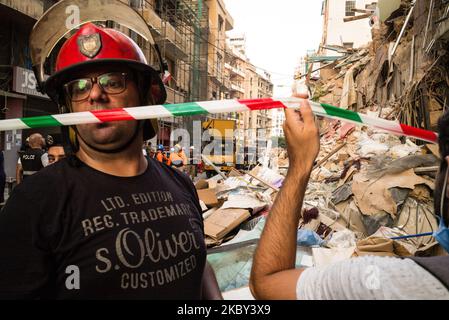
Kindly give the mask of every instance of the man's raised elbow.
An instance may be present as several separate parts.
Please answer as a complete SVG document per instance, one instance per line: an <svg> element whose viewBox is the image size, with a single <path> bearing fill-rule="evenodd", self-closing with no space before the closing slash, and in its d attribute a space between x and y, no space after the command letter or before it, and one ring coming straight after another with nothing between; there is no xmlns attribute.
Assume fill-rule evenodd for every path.
<svg viewBox="0 0 449 320"><path fill-rule="evenodd" d="M257 278L251 275L249 282L249 288L252 295L256 300L265 300L267 299L264 294L264 290L262 289L263 285L263 278L259 277Z"/></svg>
<svg viewBox="0 0 449 320"><path fill-rule="evenodd" d="M254 282L253 281L251 277L249 283L249 288L252 295L255 299L258 299L256 291Z"/></svg>

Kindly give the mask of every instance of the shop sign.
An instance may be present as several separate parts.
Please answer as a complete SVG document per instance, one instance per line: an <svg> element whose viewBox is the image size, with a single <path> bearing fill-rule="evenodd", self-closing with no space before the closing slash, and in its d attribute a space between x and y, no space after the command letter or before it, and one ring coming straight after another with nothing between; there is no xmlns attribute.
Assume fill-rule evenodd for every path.
<svg viewBox="0 0 449 320"><path fill-rule="evenodd" d="M20 93L39 97L49 99L49 97L40 93L37 89L37 81L33 71L24 68L18 67L13 67L13 91ZM48 76L45 77L48 78Z"/></svg>

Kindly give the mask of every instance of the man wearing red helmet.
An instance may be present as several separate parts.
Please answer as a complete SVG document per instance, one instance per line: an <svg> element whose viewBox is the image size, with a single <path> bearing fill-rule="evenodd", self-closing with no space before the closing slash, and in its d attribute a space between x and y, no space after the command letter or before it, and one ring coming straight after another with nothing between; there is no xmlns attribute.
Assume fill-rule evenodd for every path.
<svg viewBox="0 0 449 320"><path fill-rule="evenodd" d="M131 120L79 125L64 129L74 153L31 177L14 191L0 216L0 297L15 298L104 299L220 299L221 295L212 268L207 264L201 208L195 189L188 177L153 159L146 159L141 152L142 143L155 135L157 122ZM77 32L64 43L57 57L56 71L42 86L45 92L61 106L62 111L78 112L164 103L166 94L157 69L148 65L141 50L131 39L120 32L88 23L81 26ZM95 114L101 119L101 111Z"/></svg>

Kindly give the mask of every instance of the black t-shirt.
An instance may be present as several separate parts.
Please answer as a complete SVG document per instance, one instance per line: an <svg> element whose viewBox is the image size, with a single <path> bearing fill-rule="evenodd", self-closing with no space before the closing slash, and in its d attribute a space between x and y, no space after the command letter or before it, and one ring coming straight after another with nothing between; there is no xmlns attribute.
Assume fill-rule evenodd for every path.
<svg viewBox="0 0 449 320"><path fill-rule="evenodd" d="M0 298L101 299L199 299L201 294L201 281L206 259L202 216L196 191L189 178L182 173L159 162L151 159L145 173L134 177L116 177L98 171L82 163L77 158L65 159L43 169L17 186L0 215ZM74 165L74 160L80 164Z"/></svg>

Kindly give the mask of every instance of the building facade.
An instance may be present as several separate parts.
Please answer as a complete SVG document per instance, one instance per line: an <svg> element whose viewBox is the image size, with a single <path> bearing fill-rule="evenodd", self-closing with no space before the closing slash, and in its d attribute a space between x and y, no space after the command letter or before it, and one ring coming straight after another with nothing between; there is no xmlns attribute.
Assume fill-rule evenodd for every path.
<svg viewBox="0 0 449 320"><path fill-rule="evenodd" d="M209 34L211 29L210 20L210 11L206 1L200 0L132 0L127 2L141 13L154 33L156 42L159 46L163 58L167 64L171 77L166 85L167 95L167 103L180 103L194 101L207 100L209 91L210 67L208 58L210 46ZM157 137L152 141L153 145L162 144L168 148L175 143L173 135L174 130L180 128L188 129L191 133L193 117L170 117L159 119L159 131ZM144 43L138 43L143 47Z"/></svg>
<svg viewBox="0 0 449 320"><path fill-rule="evenodd" d="M8 119L35 116L39 116L58 113L58 108L48 97L38 93L36 79L31 69L32 65L29 52L28 40L33 26L36 21L55 1L48 1L32 0L24 1L0 0L0 43L2 50L0 50L0 119ZM59 128L43 128L32 130L16 130L0 132L0 147L4 154L5 161L4 166L7 183L13 183L15 179L15 173L19 150L27 137L34 132L39 132L44 135L58 132Z"/></svg>
<svg viewBox="0 0 449 320"><path fill-rule="evenodd" d="M271 81L271 75L267 72L258 68L251 63L246 55L246 40L245 35L238 34L228 37L229 57L226 67L230 74L231 87L230 94L230 99L255 99L268 97L272 97L273 93L273 85ZM272 120L271 113L265 110L242 112L237 115L238 145L242 148L266 148L267 142L271 134Z"/></svg>
<svg viewBox="0 0 449 320"><path fill-rule="evenodd" d="M358 48L370 42L372 38L370 20L367 18L348 22L344 22L344 18L353 17L361 14L352 11L352 9L365 9L367 5L371 5L375 1L371 0L324 0L322 12L323 18L323 31L322 46L341 46L347 48ZM325 48L320 54L331 56L340 55L334 51Z"/></svg>
<svg viewBox="0 0 449 320"><path fill-rule="evenodd" d="M231 30L233 27L233 19L227 11L223 1L221 0L207 0L206 2L209 8L209 21L208 66L208 100L216 100L223 99L228 95L229 89L229 82L225 82L225 72L226 36L226 32Z"/></svg>

